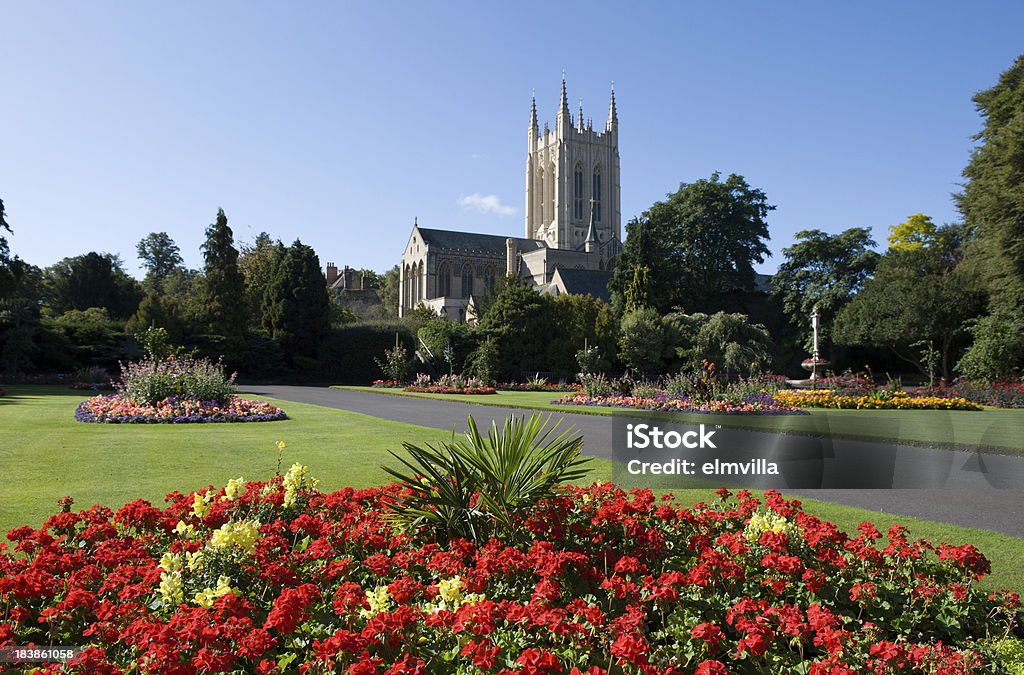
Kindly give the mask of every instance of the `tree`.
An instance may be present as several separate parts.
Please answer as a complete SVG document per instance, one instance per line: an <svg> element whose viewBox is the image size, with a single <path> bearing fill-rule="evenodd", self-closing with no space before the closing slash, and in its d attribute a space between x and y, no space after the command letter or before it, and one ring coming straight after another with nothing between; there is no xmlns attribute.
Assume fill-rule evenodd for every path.
<svg viewBox="0 0 1024 675"><path fill-rule="evenodd" d="M274 277L277 266L286 253L286 247L278 240L272 240L268 233L260 232L252 243L242 245L237 265L243 276L245 291L245 300L250 326L256 328L263 327L263 301L266 290Z"/></svg>
<svg viewBox="0 0 1024 675"><path fill-rule="evenodd" d="M627 367L645 374L656 374L663 371L669 345L666 339L666 332L660 316L656 310L648 307L633 310L625 314L622 319L618 337L619 357Z"/></svg>
<svg viewBox="0 0 1024 675"><path fill-rule="evenodd" d="M379 276L378 295L381 301L384 315L385 318L393 318L398 316L399 285L400 277L400 269L397 264L382 275Z"/></svg>
<svg viewBox="0 0 1024 675"><path fill-rule="evenodd" d="M979 141L963 174L966 181L962 192L957 197L959 207L972 234L967 250L967 263L979 272L988 295L988 313L994 316L993 325L1024 325L1024 54L1001 76L996 85L975 95L973 100L984 121L983 129L974 137ZM1024 350L1014 335L1003 335L993 332L985 342L985 352L1001 354L1000 362L1012 369L1024 368Z"/></svg>
<svg viewBox="0 0 1024 675"><path fill-rule="evenodd" d="M635 278L638 267L647 267L649 277L633 297L649 296L654 307L662 312L677 306L708 310L728 305L727 296L733 292L752 288L755 280L754 264L763 262L769 251L765 243L769 236L766 216L775 207L768 204L765 194L760 190L751 188L742 176L732 174L723 182L716 171L710 178L683 185L664 202L658 202L628 225L624 252L613 278L612 289L620 298L617 306L623 306L625 292ZM649 290L644 294L636 295L644 287Z"/></svg>
<svg viewBox="0 0 1024 675"><path fill-rule="evenodd" d="M720 370L736 373L749 373L766 370L771 364L773 344L770 334L763 325L751 322L749 317L741 313L719 312L711 315L699 313L689 315L674 313L664 317L664 322L669 328L668 333L670 342L683 362L684 367L697 367L705 360L716 365Z"/></svg>
<svg viewBox="0 0 1024 675"><path fill-rule="evenodd" d="M84 310L94 307L106 309L112 318L125 320L135 312L141 298L141 290L137 281L126 274L118 256L106 253L89 252L83 255L66 258L45 269L44 274L47 292L45 303L51 314L56 316L72 310Z"/></svg>
<svg viewBox="0 0 1024 675"><path fill-rule="evenodd" d="M244 301L244 280L238 266L239 253L233 244L233 234L223 209L218 209L216 221L207 228L205 241L202 247L204 258L204 274L202 285L203 312L207 328L213 333L226 336L241 336L247 329L246 305Z"/></svg>
<svg viewBox="0 0 1024 675"><path fill-rule="evenodd" d="M329 301L318 257L313 249L297 239L286 251L276 268L271 282L266 289L262 308L265 327L273 338L292 356L315 357L322 342L329 332Z"/></svg>
<svg viewBox="0 0 1024 675"><path fill-rule="evenodd" d="M910 251L917 250L944 244L940 239L948 233L944 230L939 230L930 217L920 213L909 216L907 221L894 226L889 226L888 249L894 251Z"/></svg>
<svg viewBox="0 0 1024 675"><path fill-rule="evenodd" d="M806 340L805 349L809 351L812 338L809 318L816 307L820 317L819 341L823 348L831 342L831 330L836 315L861 289L876 267L879 256L873 249L875 245L868 228L851 228L833 236L817 229L801 231L796 234L796 243L783 250L785 260L772 280L772 292L781 302L784 311Z"/></svg>
<svg viewBox="0 0 1024 675"><path fill-rule="evenodd" d="M956 225L938 229L933 244L907 250L891 250L879 260L874 276L848 305L838 313L833 331L834 342L841 344L886 347L925 374L929 372L926 355L932 349L939 353L943 377L950 378L959 353L967 343L965 320L978 316L983 306L982 294L975 290L970 277L958 263L962 229Z"/></svg>
<svg viewBox="0 0 1024 675"><path fill-rule="evenodd" d="M542 295L528 286L524 281L516 277L507 277L501 284L480 321L480 328L494 336L498 343L502 366L501 379L513 380L527 373L546 371L546 347L554 336L554 323L552 315L552 301L550 296Z"/></svg>
<svg viewBox="0 0 1024 675"><path fill-rule="evenodd" d="M159 288L163 281L183 268L183 260L178 247L166 232L153 232L138 242L136 249L138 258L143 261L143 267L148 271L143 283L147 290Z"/></svg>
<svg viewBox="0 0 1024 675"><path fill-rule="evenodd" d="M4 230L13 235L13 231L8 223L2 199L0 199L0 300L9 296L16 287L20 263L17 257L11 257L8 244L3 232Z"/></svg>
<svg viewBox="0 0 1024 675"><path fill-rule="evenodd" d="M579 372L575 354L586 347L597 347L600 358L596 366L602 372L607 371L616 352L618 323L610 305L589 295L567 294L553 298L553 315L555 323L554 337L547 347L547 369L563 375L571 376Z"/></svg>

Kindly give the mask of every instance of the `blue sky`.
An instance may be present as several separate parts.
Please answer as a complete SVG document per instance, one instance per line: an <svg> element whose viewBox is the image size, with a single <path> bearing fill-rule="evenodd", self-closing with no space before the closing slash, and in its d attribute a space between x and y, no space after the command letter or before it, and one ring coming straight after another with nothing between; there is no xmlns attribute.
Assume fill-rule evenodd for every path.
<svg viewBox="0 0 1024 675"><path fill-rule="evenodd" d="M298 238L315 248L323 262L385 270L397 262L412 225L522 236L524 165L531 90L535 89L540 119L553 122L564 68L573 112L582 98L586 116L604 125L610 81L614 79L619 113L623 224L684 183L718 172L742 174L778 207L770 216L772 257L760 269L773 272L797 230L870 226L883 246L887 227L921 211L944 223L958 219L951 199L981 124L970 96L990 86L1023 50L1024 4L1006 2L463 3L363 2L258 3L4 2L0 7L0 189L14 232L9 244L21 258L40 266L92 250L119 253L131 273L139 275L134 244L151 231L167 231L181 248L187 264L198 268L204 229L223 206L240 243L264 230L288 243Z"/></svg>

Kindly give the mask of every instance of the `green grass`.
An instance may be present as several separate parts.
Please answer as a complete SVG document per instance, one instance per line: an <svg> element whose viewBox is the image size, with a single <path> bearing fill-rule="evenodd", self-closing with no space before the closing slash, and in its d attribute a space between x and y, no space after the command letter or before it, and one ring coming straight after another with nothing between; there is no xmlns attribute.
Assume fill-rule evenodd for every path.
<svg viewBox="0 0 1024 675"><path fill-rule="evenodd" d="M379 465L391 459L386 450L398 450L403 440L419 444L450 439L450 432L391 422L355 413L290 402L280 402L292 419L280 422L245 424L170 425L98 425L77 423L72 414L84 394L57 387L14 386L0 400L0 429L4 430L1 457L7 474L0 483L0 533L25 523L36 527L57 510L56 500L70 494L80 509L98 502L114 508L139 497L161 505L164 495L176 489L185 492L210 485L221 486L234 477L261 480L274 476L278 463L277 440L287 442L281 462L282 471L296 461L308 465L324 491L346 486L363 487L389 482ZM983 582L985 586L1024 591L1024 539L804 499L806 509L851 531L862 521L871 521L884 531L895 521L909 526L915 536L954 543L973 542L992 560L994 573ZM611 478L611 462L593 459L585 483ZM677 490L677 498L685 503L717 499L711 490ZM514 395L521 401L536 394Z"/></svg>
<svg viewBox="0 0 1024 675"><path fill-rule="evenodd" d="M892 441L940 446L970 446L1014 453L1024 453L1024 410L988 408L982 411L870 410L811 409L809 415L722 415L683 413L657 413L677 421L712 424L733 428L824 435L832 437ZM425 394L367 387L337 387L343 389L390 395L410 396L477 404L560 412L602 415L632 414L624 409L589 406L556 405L550 402L564 394L547 392L498 392L492 395Z"/></svg>

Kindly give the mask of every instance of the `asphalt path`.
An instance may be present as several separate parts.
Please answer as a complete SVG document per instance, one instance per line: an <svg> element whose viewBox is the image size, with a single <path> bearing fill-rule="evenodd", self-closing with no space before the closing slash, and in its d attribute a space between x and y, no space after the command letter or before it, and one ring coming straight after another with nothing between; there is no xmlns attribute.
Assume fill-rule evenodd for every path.
<svg viewBox="0 0 1024 675"><path fill-rule="evenodd" d="M1024 490L1015 486L1024 486L1024 457L979 454L899 445L894 469L896 473L925 464L942 468L941 489L784 489L786 494L863 508L887 514L917 517L922 519L987 530L1024 538ZM529 414L526 410L413 397L396 396L331 388L275 385L254 385L240 388L245 393L351 411L379 418L432 428L451 430L458 435L465 431L467 417L472 415L480 428L487 428L493 420L500 426L508 416ZM572 425L584 438L585 454L611 459L614 435L613 418L609 416L566 413L557 413L565 426ZM884 444L833 438L828 451L846 462L833 463L835 472L856 471L858 459L893 448ZM779 436L760 432L734 432L761 444ZM995 489L1008 486L1015 489Z"/></svg>

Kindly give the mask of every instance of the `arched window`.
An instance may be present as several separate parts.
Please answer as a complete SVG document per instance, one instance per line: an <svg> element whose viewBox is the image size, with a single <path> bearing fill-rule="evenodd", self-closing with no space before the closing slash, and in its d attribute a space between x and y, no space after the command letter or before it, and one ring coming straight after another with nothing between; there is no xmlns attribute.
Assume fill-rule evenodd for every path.
<svg viewBox="0 0 1024 675"><path fill-rule="evenodd" d="M417 299L422 300L426 298L425 267L423 260L418 265L417 284L418 290Z"/></svg>
<svg viewBox="0 0 1024 675"><path fill-rule="evenodd" d="M584 176L582 164L577 163L574 172L574 218L581 221L584 217Z"/></svg>
<svg viewBox="0 0 1024 675"><path fill-rule="evenodd" d="M437 274L437 296L442 297L446 297L451 295L451 270L450 266L446 261L439 266Z"/></svg>
<svg viewBox="0 0 1024 675"><path fill-rule="evenodd" d="M484 292L489 293L495 291L496 279L496 270L494 265L488 265L485 270L484 277Z"/></svg>
<svg viewBox="0 0 1024 675"><path fill-rule="evenodd" d="M592 191L594 222L600 223L602 219L601 208L602 191L601 190L601 168L599 164L594 169L592 177Z"/></svg>
<svg viewBox="0 0 1024 675"><path fill-rule="evenodd" d="M556 182L555 177L556 175L554 163L550 164L547 173L549 179L546 186L546 199L548 206L548 213L545 223L554 221L557 217L556 213L555 194Z"/></svg>
<svg viewBox="0 0 1024 675"><path fill-rule="evenodd" d="M462 297L467 298L473 293L473 267L467 263L463 268L461 277Z"/></svg>
<svg viewBox="0 0 1024 675"><path fill-rule="evenodd" d="M412 279L409 265L404 265L402 284L403 306L407 308L412 308Z"/></svg>
<svg viewBox="0 0 1024 675"><path fill-rule="evenodd" d="M537 177L537 196L538 206L537 210L538 216L538 221L541 225L545 224L545 197L546 193L545 188L545 177L543 169L539 169Z"/></svg>

